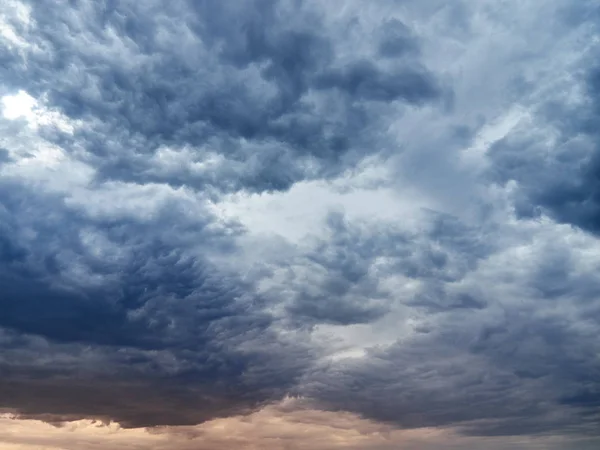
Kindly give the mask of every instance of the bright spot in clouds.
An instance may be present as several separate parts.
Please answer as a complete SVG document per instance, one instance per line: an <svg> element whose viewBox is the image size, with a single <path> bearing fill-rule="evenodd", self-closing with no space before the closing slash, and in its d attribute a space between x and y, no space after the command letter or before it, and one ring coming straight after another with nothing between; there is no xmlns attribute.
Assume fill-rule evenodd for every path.
<svg viewBox="0 0 600 450"><path fill-rule="evenodd" d="M4 117L10 120L14 120L20 118L25 118L29 121L32 121L35 117L34 109L37 105L36 100L24 91L19 91L17 94L4 96L2 99L3 113Z"/></svg>

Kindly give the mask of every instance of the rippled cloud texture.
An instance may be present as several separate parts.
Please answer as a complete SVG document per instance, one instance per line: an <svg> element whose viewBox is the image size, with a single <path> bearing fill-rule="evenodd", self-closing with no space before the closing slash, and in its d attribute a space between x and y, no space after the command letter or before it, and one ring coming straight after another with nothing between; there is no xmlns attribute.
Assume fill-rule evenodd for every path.
<svg viewBox="0 0 600 450"><path fill-rule="evenodd" d="M516 448L593 449L600 443L600 2L596 0L315 1L309 0L188 1L4 0L0 6L0 408L0 445L8 449L242 448L279 449Z"/></svg>

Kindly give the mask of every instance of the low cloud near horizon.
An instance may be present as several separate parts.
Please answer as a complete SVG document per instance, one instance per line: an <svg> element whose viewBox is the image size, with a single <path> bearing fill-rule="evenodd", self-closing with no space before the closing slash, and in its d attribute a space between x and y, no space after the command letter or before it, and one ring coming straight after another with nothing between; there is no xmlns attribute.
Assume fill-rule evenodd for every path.
<svg viewBox="0 0 600 450"><path fill-rule="evenodd" d="M596 448L595 443L590 438L566 439L557 436L525 437L493 437L479 438L463 436L449 429L427 428L400 430L391 426L360 418L351 413L318 411L300 407L295 400L285 399L280 403L268 406L247 416L236 416L208 421L200 425L146 429L124 429L113 423L104 423L87 420L74 421L55 426L39 421L24 421L8 417L0 418L0 437L3 450L50 450L75 447L79 450L216 450L236 448L255 450L280 450L293 449L319 450L340 449L361 450L366 448L374 450L418 450L478 448L483 445L490 450L506 450L516 448L541 448L551 450L565 448L564 444L577 444L579 449L592 450Z"/></svg>
<svg viewBox="0 0 600 450"><path fill-rule="evenodd" d="M6 0L0 7L0 413L0 449L248 449L536 448L588 450L600 445L600 100L600 0L356 1L276 0L218 1Z"/></svg>

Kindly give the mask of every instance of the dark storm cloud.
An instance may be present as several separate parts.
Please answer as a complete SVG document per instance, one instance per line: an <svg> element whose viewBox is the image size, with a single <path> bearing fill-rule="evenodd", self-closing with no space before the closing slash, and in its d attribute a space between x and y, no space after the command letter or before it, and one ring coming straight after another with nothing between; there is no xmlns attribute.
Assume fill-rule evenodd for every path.
<svg viewBox="0 0 600 450"><path fill-rule="evenodd" d="M545 225L525 220L543 214L597 236L600 232L599 157L600 76L586 67L585 99L575 107L552 97L530 111L540 132L515 128L472 164L483 174L458 170L460 151L474 143L486 118L448 118L439 103L453 95L425 59L433 44L416 33L444 32L453 42L443 49L472 48L458 64L468 67L488 48L468 45L480 31L469 19L470 2L402 2L413 18L433 17L424 27L411 27L411 20L385 20L364 47L344 48L352 27L363 19L360 13L328 23L314 4L296 1L146 1L31 1L31 25L13 24L29 48L0 48L1 95L23 90L73 124L74 132L28 118L2 119L0 199L0 408L52 422L86 417L115 420L128 427L189 424L251 411L293 393L325 409L344 411L407 428L455 426L470 435L598 434L600 305L596 260L589 262L571 246L577 235L543 234ZM364 158L402 147L406 141L410 155L386 163L385 186L416 188L415 226L376 217L363 221L331 213L324 228L297 243L273 244L238 223L217 218L215 211L231 192L285 191L297 182L338 176ZM340 356L314 333L319 327L349 342L350 357ZM563 19L577 24L593 11L588 1ZM506 195L517 209L517 220L494 202ZM493 114L462 91L467 100L458 107ZM491 81L460 72L476 90ZM477 20L498 20L486 4ZM490 193L487 189L515 182L514 190ZM422 210L420 202L463 215ZM412 194L394 192L399 203ZM512 54L501 61L519 62ZM538 225L539 238L529 234Z"/></svg>
<svg viewBox="0 0 600 450"><path fill-rule="evenodd" d="M190 235L198 246L200 237L205 238L204 251L227 252L230 246L219 230L205 231L210 219L193 224L173 205L168 207L149 225L136 220L106 219L91 220L80 212L65 208L60 197L36 194L17 184L2 183L0 190L2 202L0 236L0 282L2 286L0 327L18 336L39 336L48 343L37 348L15 339L3 343L1 404L29 417L44 414L60 417L98 417L120 421L129 427L199 422L216 416L241 412L267 401L280 398L310 360L310 353L300 345L287 345L270 330L272 318L262 311L249 286L234 277L221 273L207 261L186 251L181 245ZM111 255L109 246L99 255L83 243L85 232L93 232L120 249L121 254ZM89 352L101 354L92 366L64 365L64 360L77 356L84 360ZM66 356L53 358L53 348L67 348ZM18 364L18 354L33 353L27 361ZM33 241L23 230L36 229Z"/></svg>
<svg viewBox="0 0 600 450"><path fill-rule="evenodd" d="M521 317L510 317L504 322L486 326L487 316L459 312L451 319L447 318L426 332L384 350L371 350L364 359L348 360L332 364L320 374L313 374L304 385L305 392L322 407L358 412L366 417L407 427L458 426L467 434L485 436L556 433L597 434L598 406L598 375L600 368L593 355L599 348L593 333L575 329L568 320Z"/></svg>
<svg viewBox="0 0 600 450"><path fill-rule="evenodd" d="M440 94L435 82L426 71L420 72L416 70L398 74L398 73L385 74L380 71L369 61L359 61L340 71L336 70L323 74L317 82L317 87L323 89L337 88L346 93L353 99L357 100L390 101L401 99L410 103L418 103L437 98Z"/></svg>
<svg viewBox="0 0 600 450"><path fill-rule="evenodd" d="M441 91L437 82L414 55L388 69L362 60L337 62L334 38L323 28L318 14L299 2L253 1L234 6L212 2L100 2L55 2L44 4L32 1L30 24L12 23L29 45L29 49L3 49L1 76L6 94L22 89L68 119L79 121L73 134L49 125L38 128L36 137L55 144L93 169L95 180L88 188L100 191L113 181L135 184L110 186L126 189L140 183L163 183L202 190L281 190L304 178L338 173L345 168L344 158L361 159L375 123L368 115L391 102L418 104L436 100ZM196 422L224 414L232 414L282 396L310 362L312 353L300 343L288 344L273 331L274 320L264 309L252 283L221 272L203 254L234 255L233 238L241 232L232 224L220 227L207 211L199 211L193 220L176 201L160 207L150 220L119 212L106 216L91 213L90 206L73 205L70 194L52 194L36 190L17 178L0 185L2 224L0 231L1 328L19 336L39 336L47 347L82 356L86 347L101 356L80 378L77 365L64 367L60 355L41 366L35 360L48 350L31 348L32 357L18 366L5 358L1 404L27 416L104 417L132 426ZM182 158L174 167L162 165L160 150L166 148ZM198 174L190 166L216 156L216 165ZM387 45L401 46L404 32L408 47L415 43L403 28ZM324 287L341 299L348 287L330 282ZM325 316L317 320L351 322L357 319ZM371 320L382 313L360 309ZM358 269L341 267L351 278ZM173 361L169 367L161 366L161 358ZM346 316L357 315L351 305ZM131 356L125 365L122 352Z"/></svg>
<svg viewBox="0 0 600 450"><path fill-rule="evenodd" d="M61 197L37 194L7 183L2 190L4 220L1 279L6 293L1 300L4 312L0 325L18 335L42 337L46 343L40 348L25 341L5 340L3 405L14 409L27 417L45 417L47 421L86 416L115 419L127 426L192 423L223 415L239 413L293 391L297 381L313 363L316 350L283 341L270 329L274 320L259 305L289 299L288 321L301 328L321 323L343 325L372 322L386 313L394 293L379 286L380 279L398 273L424 282L421 294L405 302L417 308L443 313L466 308L481 309L484 305L467 294L426 295L462 278L489 249L475 230L470 230L454 218L432 213L424 233L409 234L384 225L374 229L350 224L342 215L334 214L327 220L332 239L319 241L289 267L289 278L269 292L265 300L253 297L254 285L217 272L208 261L185 251L192 239L207 252L236 252L228 238L207 216L193 223L175 203L164 207L148 224L139 218L92 218L63 206ZM100 256L85 245L81 230L97 233L124 252L111 255L109 244ZM85 360L87 351L97 355L90 364L65 364L63 359ZM52 351L42 366L35 361L48 346ZM30 241L22 229L38 229L36 240ZM68 276L73 269L86 276L77 279ZM26 207L31 211L26 216L16 213ZM370 415L359 405L350 409ZM387 263L378 265L377 259L384 257ZM310 393L319 400L323 393ZM17 351L27 356L15 357Z"/></svg>
<svg viewBox="0 0 600 450"><path fill-rule="evenodd" d="M484 328L472 348L478 354L486 354L497 366L508 368L522 380L538 380L546 384L546 407L555 412L559 411L568 417L566 424L581 432L593 433L598 411L593 402L593 393L599 389L598 377L600 366L594 356L600 347L593 336L599 330L596 322L579 316L575 321L557 315L548 317L528 317L524 314L508 314L503 323L490 328ZM541 420L537 426L549 429L561 426L560 422ZM496 428L506 433L510 433L512 420L505 424L497 424ZM566 405L572 408L562 409L559 405Z"/></svg>
<svg viewBox="0 0 600 450"><path fill-rule="evenodd" d="M570 224L595 234L600 233L600 148L598 144L600 124L600 70L586 70L584 100L576 105L567 105L561 102L550 101L540 107L541 125L546 127L546 134L557 134L556 140L550 144L546 143L542 135L530 135L525 132L511 134L495 145L490 153L495 163L492 170L499 181L515 180L519 183L516 199L517 212L523 217L534 217L545 213L560 222Z"/></svg>
<svg viewBox="0 0 600 450"><path fill-rule="evenodd" d="M561 399L561 402L567 405L594 408L600 407L600 392L596 391L591 391L586 389L583 389L578 393L570 396L566 396Z"/></svg>
<svg viewBox="0 0 600 450"><path fill-rule="evenodd" d="M364 358L349 358L331 362L305 375L297 390L324 408L356 412L368 418L411 428L446 426L457 426L466 434L477 436L495 436L551 434L597 435L600 366L597 355L600 350L597 296L599 292L596 269L582 267L568 240L544 243L530 262L513 259L509 270L511 290L507 292L501 287L507 282L500 274L492 280L473 282L477 278L478 264L487 264L500 249L482 244L485 233L460 227L454 219L437 218L447 226L431 226L426 243L447 242L434 260L449 261L443 266L425 258L418 267L427 271L410 270L422 284L416 295L405 303L427 314L412 336L401 338L395 345L369 348ZM378 255L397 255L398 260L389 267L400 272L414 256L424 254L416 235L404 241L380 230L372 230L374 239L387 242L380 247L394 251L377 251ZM356 232L350 240L359 249L363 241ZM456 271L465 262L469 270ZM482 259L473 259L479 253Z"/></svg>
<svg viewBox="0 0 600 450"><path fill-rule="evenodd" d="M335 39L322 25L317 12L299 2L252 1L238 6L178 1L168 7L130 2L31 3L35 26L27 38L42 51L29 53L26 66L17 60L3 66L2 76L13 89L24 89L37 96L47 94L49 103L74 119L83 119L87 125L76 135L99 167L101 178L152 181L159 179L177 185L216 186L226 190L282 190L302 179L336 174L345 168L345 158L354 161L375 150L368 135L378 126L374 119L384 105L397 101L416 105L437 100L443 93L436 78L419 62L416 52L387 68L358 56L352 61L337 60ZM193 146L199 161L208 146L216 146L225 159L248 164L242 173L232 173L225 167L217 167L217 176L192 174L184 168L168 174L156 174L142 156L154 153L160 146ZM403 23L388 23L382 51L388 55L400 53L400 47L415 48L415 39ZM304 167L308 158L316 169ZM114 136L115 140L106 141L106 136Z"/></svg>
<svg viewBox="0 0 600 450"><path fill-rule="evenodd" d="M236 330L244 334L248 344L260 346L254 352L233 350L233 341L226 334L234 331L230 324L228 330L200 349L190 351L173 345L167 350L141 350L136 348L58 343L21 334L3 333L0 367L2 378L0 393L3 409L12 411L24 418L35 418L55 423L86 418L117 421L124 427L140 427L170 425L192 425L216 418L246 413L283 397L288 388L305 364L308 354L291 345L285 347L264 330L254 332L264 334L260 338L250 330Z"/></svg>

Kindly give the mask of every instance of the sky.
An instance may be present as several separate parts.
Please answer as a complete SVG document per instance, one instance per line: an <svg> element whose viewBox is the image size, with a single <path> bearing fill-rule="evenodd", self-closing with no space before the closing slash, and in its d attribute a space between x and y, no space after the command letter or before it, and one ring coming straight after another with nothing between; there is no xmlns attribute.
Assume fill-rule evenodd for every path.
<svg viewBox="0 0 600 450"><path fill-rule="evenodd" d="M272 450L596 449L600 447L600 29L600 0L254 0L232 1L200 0L5 0L0 3L0 450L217 450L230 448Z"/></svg>

